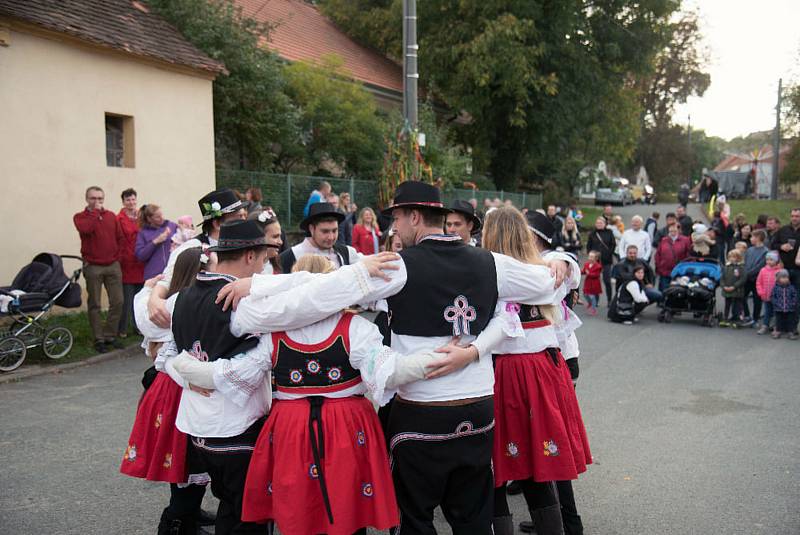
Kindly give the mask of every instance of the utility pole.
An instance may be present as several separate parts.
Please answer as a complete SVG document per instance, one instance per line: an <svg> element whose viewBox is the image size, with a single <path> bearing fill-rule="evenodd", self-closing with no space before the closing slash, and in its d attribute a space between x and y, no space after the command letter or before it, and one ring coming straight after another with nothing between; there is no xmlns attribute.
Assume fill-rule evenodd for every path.
<svg viewBox="0 0 800 535"><path fill-rule="evenodd" d="M404 55L403 66L404 89L403 94L403 114L405 121L405 129L412 131L416 130L418 119L418 108L417 93L419 76L418 71L417 17L416 12L416 0L403 0L403 51Z"/></svg>
<svg viewBox="0 0 800 535"><path fill-rule="evenodd" d="M772 172L771 193L770 198L775 201L778 197L778 182L779 164L780 142L780 121L782 90L782 79L779 79L778 90L778 95L776 109L776 124L774 132L773 145L773 155Z"/></svg>
<svg viewBox="0 0 800 535"><path fill-rule="evenodd" d="M689 171L687 175L687 182L691 188L693 184L692 169L693 164L692 141L691 116L689 113L688 118L688 128L687 126L688 134L688 147L689 167Z"/></svg>

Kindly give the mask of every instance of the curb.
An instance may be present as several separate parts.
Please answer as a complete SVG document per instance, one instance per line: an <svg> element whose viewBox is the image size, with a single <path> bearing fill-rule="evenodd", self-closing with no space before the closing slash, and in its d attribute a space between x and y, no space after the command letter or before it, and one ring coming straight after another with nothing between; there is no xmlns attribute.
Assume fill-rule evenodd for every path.
<svg viewBox="0 0 800 535"><path fill-rule="evenodd" d="M66 363L57 365L43 366L39 366L28 368L24 368L8 373L4 373L0 375L0 384L15 382L33 377L50 374L57 374L77 368L101 363L117 359L130 357L142 354L141 348L138 344L134 344L125 348L93 356L80 361Z"/></svg>

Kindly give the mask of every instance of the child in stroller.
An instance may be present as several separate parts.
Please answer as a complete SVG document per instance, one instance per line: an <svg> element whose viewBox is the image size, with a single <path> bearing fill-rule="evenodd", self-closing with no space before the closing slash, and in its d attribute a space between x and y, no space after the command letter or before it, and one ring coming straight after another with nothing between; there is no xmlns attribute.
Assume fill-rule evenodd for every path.
<svg viewBox="0 0 800 535"><path fill-rule="evenodd" d="M664 292L664 305L659 317L659 321L671 322L674 315L684 312L692 312L695 317L702 318L702 325L711 326L717 321L715 316L716 306L716 290L721 278L721 269L717 259L707 258L690 257L677 264L671 273L671 279L669 287Z"/></svg>
<svg viewBox="0 0 800 535"><path fill-rule="evenodd" d="M21 269L10 286L0 287L0 316L7 316L10 320L0 327L0 371L6 372L14 370L22 364L29 349L41 346L46 356L55 359L63 357L71 350L73 343L73 335L67 328L59 326L45 327L40 321L47 312L55 305L70 308L80 307L81 303L81 289L77 282L81 272L81 267L74 271L70 278L65 274L62 259L67 258L83 261L80 257L67 255L61 256L48 253L41 253L35 257L31 263Z"/></svg>

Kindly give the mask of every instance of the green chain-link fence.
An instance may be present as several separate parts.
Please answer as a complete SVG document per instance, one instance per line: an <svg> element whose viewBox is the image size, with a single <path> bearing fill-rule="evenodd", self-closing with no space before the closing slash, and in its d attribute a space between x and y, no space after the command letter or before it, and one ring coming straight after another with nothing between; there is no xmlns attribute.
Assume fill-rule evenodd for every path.
<svg viewBox="0 0 800 535"><path fill-rule="evenodd" d="M351 199L360 208L369 206L375 208L378 204L378 184L373 181L297 175L286 175L270 173L219 169L216 174L217 187L228 187L243 192L252 187L260 188L264 197L262 204L273 208L286 227L295 228L303 218L303 209L311 192L318 187L320 182L324 180L330 183L334 192L338 194L349 192ZM462 189L451 189L443 192L443 200L447 205L454 199L468 200L475 197L479 204L479 210L483 205L485 199L510 200L518 208L536 209L541 207L542 199L540 194Z"/></svg>

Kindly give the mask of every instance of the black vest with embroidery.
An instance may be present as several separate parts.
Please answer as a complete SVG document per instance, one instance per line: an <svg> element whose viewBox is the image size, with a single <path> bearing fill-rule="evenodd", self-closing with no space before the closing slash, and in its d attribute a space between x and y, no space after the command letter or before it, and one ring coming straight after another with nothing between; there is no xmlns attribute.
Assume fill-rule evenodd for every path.
<svg viewBox="0 0 800 535"><path fill-rule="evenodd" d="M522 324L523 328L535 328L550 325L550 321L545 318L541 313L539 307L534 305L517 305L519 308L518 316Z"/></svg>
<svg viewBox="0 0 800 535"><path fill-rule="evenodd" d="M407 271L407 281L402 290L388 299L391 332L400 335L427 336L445 336L478 335L493 316L498 297L496 268L493 256L489 251L470 246L459 240L430 238L400 252Z"/></svg>
<svg viewBox="0 0 800 535"><path fill-rule="evenodd" d="M349 361L349 326L353 314L344 314L331 335L324 341L317 344L304 344L291 340L285 332L273 333L272 373L274 378L276 391L285 393L307 395L318 395L340 391L356 385L362 382L360 372L352 367Z"/></svg>
<svg viewBox="0 0 800 535"><path fill-rule="evenodd" d="M173 313L172 329L174 338L179 351L186 350L201 361L211 361L221 358L230 358L256 347L259 339L253 336L235 337L230 333L230 320L231 310L223 312L221 306L215 303L218 291L226 284L236 279L224 275L200 272L194 285L180 291L176 301Z"/></svg>
<svg viewBox="0 0 800 535"><path fill-rule="evenodd" d="M281 266L282 273L291 273L292 268L297 259L291 247L279 254L279 259ZM339 243L335 243L332 248L338 257L341 266L350 265L350 255L348 247Z"/></svg>

